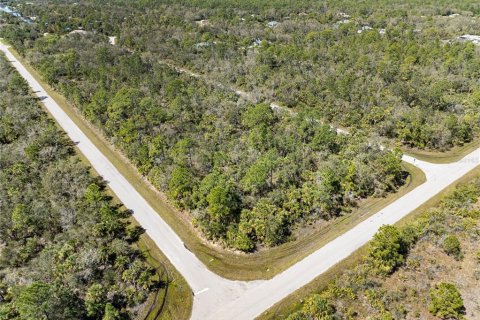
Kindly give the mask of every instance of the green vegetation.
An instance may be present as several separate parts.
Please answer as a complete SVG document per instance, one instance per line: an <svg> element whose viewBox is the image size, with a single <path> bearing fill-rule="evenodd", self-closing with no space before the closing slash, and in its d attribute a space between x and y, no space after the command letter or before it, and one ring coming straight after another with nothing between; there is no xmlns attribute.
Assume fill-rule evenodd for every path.
<svg viewBox="0 0 480 320"><path fill-rule="evenodd" d="M479 87L477 83L479 59L475 46L471 42L449 41L465 34L475 34L480 23L476 16L480 9L475 1L384 1L338 1L326 3L311 0L290 2L285 0L263 1L143 1L141 6L135 6L127 1L106 2L95 0L88 0L76 6L64 1L50 1L37 6L29 4L20 7L25 14L38 16L38 27L31 29L6 28L5 34L22 52L31 45L30 41L44 32L62 35L79 28L119 37L119 44L133 51L145 53L152 60L161 59L202 74L219 83L249 92L259 100L276 101L287 107L310 112L320 119L393 139L406 147L442 150L470 142L478 132ZM49 75L54 76L56 71L51 69ZM455 12L461 16L448 17Z"/></svg>
<svg viewBox="0 0 480 320"><path fill-rule="evenodd" d="M459 240L456 236L452 235L447 235L443 241L443 248L445 252L449 255L453 256L457 259L460 259L462 255L461 249L461 245Z"/></svg>
<svg viewBox="0 0 480 320"><path fill-rule="evenodd" d="M454 189L436 206L411 219L400 227L384 226L365 249L364 258L360 258L347 269L337 273L335 280L329 280L304 300L289 300L297 306L288 308L290 314L281 313L269 314L277 319L310 319L319 317L318 310L334 310L331 315L321 314L327 319L334 318L361 319L369 317L376 319L405 319L413 317L427 317L431 314L442 319L462 319L467 313L469 318L478 318L479 305L476 293L478 274L477 246L480 217L479 213L480 181L478 176L474 181ZM446 238L453 248L462 248L463 259L459 260L456 256L445 252L445 242ZM319 300L319 309L309 308Z"/></svg>
<svg viewBox="0 0 480 320"><path fill-rule="evenodd" d="M89 0L78 3L52 0L30 4L13 0L25 15L38 17L33 24L25 24L12 17L2 16L0 33L37 69L47 83L60 92L124 154L142 174L179 209L189 213L188 219L211 241L252 254L238 262L195 242L191 247L212 269L240 265L242 271L256 268L259 275L277 272L371 213L355 207L397 191L405 182L406 174L400 160L402 152L379 148L380 137L389 139L382 142L429 157L450 148L449 159L475 146L479 127L478 49L471 43L449 40L478 30L480 6L470 1L386 1L321 3L317 1L197 1L145 0L140 7L124 0L110 1ZM24 151L4 153L25 165L2 164L2 173L24 178L5 178L5 195L18 200L2 203L1 212L8 212L0 246L3 268L0 286L2 313L23 318L131 317L161 281L134 246L142 230L125 222L128 213L108 201L101 182L89 177L58 186L61 177L49 165L86 174L70 162L72 146L52 130L24 137L30 123L19 125L7 111L1 115L0 144ZM454 284L431 284L436 272L444 272L442 280L451 273L428 269L423 288L413 286L391 293L391 285L419 270L421 246L437 249L437 256L458 267L471 260L471 243L475 233L477 185L457 194L406 227L385 226L377 233L360 265L322 291L308 298L292 319L311 318L361 317L370 313L380 318L400 318L425 311L413 302L420 297L430 303L429 311L437 317L463 317L465 286L456 279ZM112 250L110 241L118 240L129 248L121 272L115 255L105 257L110 263L74 290L72 283L78 283L79 266L65 281L66 271L41 276L30 271L59 252L68 257L78 250L88 252L95 238L103 238L94 249ZM28 88L19 76L10 72L2 94L27 96ZM351 136L338 135L326 122L350 128ZM196 78L173 70L165 61L202 75ZM77 218L68 224L73 212L96 212L95 218ZM292 114L270 109L271 100L296 111ZM231 88L248 92L248 101L233 94ZM21 190L14 187L31 179L33 173L37 180ZM189 290L180 279L178 295L184 297ZM13 282L11 274L28 279L19 285ZM69 241L92 225L82 240ZM107 36L118 36L118 45L109 45ZM148 275L148 285L139 285L137 279ZM120 277L119 289L109 286ZM399 301L405 301L410 310L402 309ZM278 247L267 254L263 247ZM118 302L114 290L122 291ZM191 232L188 223L183 233Z"/></svg>
<svg viewBox="0 0 480 320"><path fill-rule="evenodd" d="M384 1L323 3L316 1L197 1L145 0L140 7L124 0L112 1L86 0L72 6L73 1L50 1L19 6L24 14L39 17L31 26L9 17L1 17L1 33L41 74L44 80L64 96L115 145L156 188L164 193L177 208L190 213L189 219L208 239L228 247L254 253L237 261L223 251L215 253L203 244L185 242L213 269L235 269L236 276L253 269L261 275L274 274L371 212L356 216L355 206L396 191L405 181L406 175L400 161L401 152L380 149L378 136L389 139L388 143L431 159L439 151L450 150L440 161L452 159L476 146L479 124L478 49L470 42L449 41L461 35L478 31L480 6L472 1ZM425 309L418 305L419 298L430 303L429 312L441 318L463 317L465 283L455 278L455 285L441 283L434 287L432 278L440 280L453 275L422 255L420 248L434 249L440 258L459 268L470 260L476 220L477 186L465 189L406 227L384 226L368 247L365 260L320 293L310 296L290 318L361 318L367 315L386 319L425 316ZM25 318L39 317L37 312L49 315L54 289L40 279L19 299L18 308ZM125 310L104 302L105 288L93 285L85 289L85 315L93 317L103 312L106 317L115 317ZM21 203L11 207L11 227L14 232L29 231L29 207ZM7 144L16 138L9 119L2 117L1 141ZM100 183L86 186L85 202L98 202ZM418 286L411 282L412 273L420 270L424 263L428 277ZM349 128L353 135L343 137L323 123L333 123ZM165 61L203 75L199 78L176 72ZM271 100L297 112L276 112L269 107ZM25 85L13 76L6 91L16 90ZM251 98L247 102L231 93L232 89L245 90ZM33 159L40 153L37 145L24 149ZM35 311L29 304L32 293L41 303ZM119 231L108 223L100 229L107 234ZM321 229L305 236L302 231L312 225ZM110 34L118 37L118 45L107 45ZM110 215L109 210L99 210L101 220ZM126 232L129 242L139 229ZM62 317L73 315L68 307ZM298 237L300 241L291 245L287 242ZM87 31L70 34L75 28ZM268 252L262 247L278 247ZM191 232L188 224L182 233ZM294 252L290 260L285 253Z"/></svg>
<svg viewBox="0 0 480 320"><path fill-rule="evenodd" d="M293 320L309 318L317 319L322 320L334 320L335 318L334 316L335 310L332 305L329 304L329 302L317 294L315 294L308 298L303 305L302 310L293 314L288 317L288 320Z"/></svg>
<svg viewBox="0 0 480 320"><path fill-rule="evenodd" d="M373 269L379 274L388 275L395 271L395 269L402 265L409 248L409 244L404 235L403 236L395 226L382 226L376 234L370 244L369 256Z"/></svg>
<svg viewBox="0 0 480 320"><path fill-rule="evenodd" d="M359 223L424 182L425 178L423 172L416 167L407 163L403 163L402 167L411 174L407 177L405 185L399 188L397 192L388 194L382 198L371 198L361 201L358 208L354 208L349 213L338 219L332 219L325 225L301 225L294 232L295 241L291 241L275 247L253 253L248 255L244 255L210 246L209 244L199 240L198 234L192 230L192 226L186 214L181 214L179 220L179 212L166 203L163 198L138 172L127 159L120 154L112 145L105 140L101 133L86 121L72 105L67 102L65 98L42 81L40 75L14 50L10 49L36 79L59 104L62 108L88 136L119 170L136 188L149 203L175 230L179 234L186 244L202 261L209 268L218 274L230 279L241 280L267 279L284 270Z"/></svg>
<svg viewBox="0 0 480 320"><path fill-rule="evenodd" d="M460 293L454 284L448 283L440 283L430 290L431 303L429 307L429 311L434 315L442 319L463 319L463 315L465 311L464 303Z"/></svg>
<svg viewBox="0 0 480 320"><path fill-rule="evenodd" d="M368 137L361 132L347 136L338 134L328 126L316 121L307 112L292 116L275 112L266 104L245 103L232 94L186 75L179 74L169 67L159 63L145 52L135 52L126 47L108 45L104 35L96 33L53 34L43 37L41 24L17 25L11 23L2 32L38 69L48 83L61 92L122 151L156 188L166 193L173 204L192 213L192 220L208 239L248 252L264 247L276 246L291 240L293 230L307 222L320 220L328 221L348 213L360 200L373 196L379 197L395 191L405 182L406 174L401 165L401 152L381 149L378 143L368 143ZM18 32L29 28L32 36L29 41Z"/></svg>
<svg viewBox="0 0 480 320"><path fill-rule="evenodd" d="M127 219L130 213L113 204L103 190L103 182L97 178L93 178L86 167L74 153L74 147L39 107L38 102L30 94L28 86L18 74L9 66L5 58L0 56L0 111L2 122L0 133L0 207L0 319L125 319L134 318L148 306L145 301L166 285L146 262L142 253L135 247L143 229L130 225ZM187 285L187 293L184 300L189 301L191 295ZM174 280L177 274L169 267Z"/></svg>

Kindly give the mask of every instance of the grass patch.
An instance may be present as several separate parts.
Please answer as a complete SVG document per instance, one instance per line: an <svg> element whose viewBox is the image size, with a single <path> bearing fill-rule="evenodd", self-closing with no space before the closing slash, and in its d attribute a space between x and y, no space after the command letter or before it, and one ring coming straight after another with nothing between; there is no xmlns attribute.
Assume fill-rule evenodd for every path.
<svg viewBox="0 0 480 320"><path fill-rule="evenodd" d="M473 141L462 146L456 146L444 152L413 149L405 149L404 152L406 154L414 157L420 160L433 163L440 164L455 162L459 160L476 149L480 147L480 140L477 139Z"/></svg>
<svg viewBox="0 0 480 320"><path fill-rule="evenodd" d="M163 194L157 191L135 168L123 155L110 144L100 131L84 119L75 107L70 104L64 97L45 83L40 76L18 53L11 49L11 51L60 106L97 147L112 163L183 240L185 244L209 269L223 277L230 279L243 280L268 279L291 266L335 238L424 182L425 178L424 174L414 166L404 163L404 167L410 172L409 182L394 194L390 194L384 198L371 198L362 202L359 207L352 210L349 214L334 220L327 227L317 230L313 229L309 234L300 237L296 240L268 250L264 250L251 254L234 253L211 244L201 238L193 227L187 214L179 212L170 205Z"/></svg>
<svg viewBox="0 0 480 320"><path fill-rule="evenodd" d="M304 299L311 294L322 291L333 279L339 276L343 273L356 266L366 254L367 250L366 244L348 257L331 268L316 278L311 282L277 303L255 319L262 320L285 319L292 313L299 310ZM395 224L401 227L412 222L427 210L438 205L444 197L454 191L458 186L466 184L472 181L480 176L480 166L478 166L451 184L443 190Z"/></svg>
<svg viewBox="0 0 480 320"><path fill-rule="evenodd" d="M162 280L166 283L166 287L162 287L159 291L151 296L142 313L138 316L137 320L157 320L170 319L187 320L190 318L193 302L192 291L183 277L178 273L174 267L157 247L153 241L144 233L138 243L138 248L145 254L147 261L152 267L156 269Z"/></svg>

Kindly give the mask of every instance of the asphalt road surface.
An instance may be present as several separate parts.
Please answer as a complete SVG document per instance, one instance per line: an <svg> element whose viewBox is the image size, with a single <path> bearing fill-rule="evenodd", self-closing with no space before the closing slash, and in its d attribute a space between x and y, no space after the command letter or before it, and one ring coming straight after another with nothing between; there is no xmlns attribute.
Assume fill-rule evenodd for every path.
<svg viewBox="0 0 480 320"><path fill-rule="evenodd" d="M255 318L274 304L305 285L367 243L382 225L395 223L407 215L455 181L480 164L479 148L459 161L449 164L433 164L417 160L409 156L404 156L403 160L416 166L425 172L427 181L369 218L270 280L263 280L246 282L226 280L208 270L196 256L185 247L182 241L126 179L118 171L112 164L76 125L24 67L9 51L5 45L0 44L0 50L6 54L8 59L25 79L53 117L73 141L78 142L77 146L95 169L108 183L110 189L114 192L127 208L133 210L135 219L139 222L160 249L185 278L194 293L194 301L192 319L228 319L249 320Z"/></svg>

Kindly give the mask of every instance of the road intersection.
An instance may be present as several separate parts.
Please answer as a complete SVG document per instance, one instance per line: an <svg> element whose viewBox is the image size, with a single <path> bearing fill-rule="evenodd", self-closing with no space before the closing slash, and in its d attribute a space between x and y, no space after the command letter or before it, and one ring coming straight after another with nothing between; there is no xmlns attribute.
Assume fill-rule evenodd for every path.
<svg viewBox="0 0 480 320"><path fill-rule="evenodd" d="M192 289L194 296L192 319L228 319L251 320L296 290L302 287L345 258L369 241L380 227L385 224L394 224L480 164L480 148L474 151L458 161L450 164L433 164L418 160L410 156L403 156L403 160L414 165L423 170L427 181L362 222L297 263L269 280L248 281L234 281L225 279L213 273L191 252L185 247L182 241L171 228L106 157L69 117L10 51L7 46L0 44L0 50L4 52L11 63L28 83L48 111L73 141L77 142L77 147L88 160L96 171L107 181L110 188L125 205L134 212L135 219L145 228L147 233L175 267L184 277Z"/></svg>

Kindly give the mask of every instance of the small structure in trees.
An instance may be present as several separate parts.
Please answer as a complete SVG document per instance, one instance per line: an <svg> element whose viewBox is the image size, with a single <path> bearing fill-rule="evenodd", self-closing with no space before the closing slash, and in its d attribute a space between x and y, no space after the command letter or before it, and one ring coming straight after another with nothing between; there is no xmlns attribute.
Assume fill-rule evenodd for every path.
<svg viewBox="0 0 480 320"><path fill-rule="evenodd" d="M200 20L196 20L195 22L198 26L203 27L210 25L209 21L206 19L202 19Z"/></svg>
<svg viewBox="0 0 480 320"><path fill-rule="evenodd" d="M475 35L465 34L467 35L463 35L456 38L461 41L466 41L471 42L476 45L479 45L480 43L480 37L479 35Z"/></svg>
<svg viewBox="0 0 480 320"><path fill-rule="evenodd" d="M273 28L277 27L280 23L281 22L275 21L271 21L267 23L267 27L272 28Z"/></svg>
<svg viewBox="0 0 480 320"><path fill-rule="evenodd" d="M357 33L360 34L364 32L364 31L368 31L373 29L372 27L368 26L362 26L361 29L358 30Z"/></svg>
<svg viewBox="0 0 480 320"><path fill-rule="evenodd" d="M82 29L77 29L72 31L68 34L73 34L86 35L88 32Z"/></svg>

